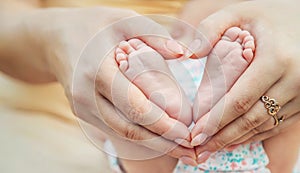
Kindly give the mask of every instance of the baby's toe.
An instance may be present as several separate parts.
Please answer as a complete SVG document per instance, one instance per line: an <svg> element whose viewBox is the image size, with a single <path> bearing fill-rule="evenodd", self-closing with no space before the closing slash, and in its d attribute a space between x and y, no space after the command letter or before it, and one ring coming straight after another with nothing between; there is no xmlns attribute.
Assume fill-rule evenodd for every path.
<svg viewBox="0 0 300 173"><path fill-rule="evenodd" d="M120 47L116 48L115 54L116 56L116 60L120 65L120 61L125 60L127 60L128 57L126 53L125 55L125 52L121 49L119 48Z"/></svg>
<svg viewBox="0 0 300 173"><path fill-rule="evenodd" d="M241 29L238 27L233 27L229 29L224 33L223 37L226 38L230 39L227 41L235 41L239 36L240 31L241 33Z"/></svg>
<svg viewBox="0 0 300 173"><path fill-rule="evenodd" d="M250 35L249 35L245 37L242 44L245 45L246 42L253 41L254 43L254 37Z"/></svg>
<svg viewBox="0 0 300 173"><path fill-rule="evenodd" d="M121 60L119 63L119 68L121 71L121 72L125 73L127 71L128 67L129 67L128 62L127 60Z"/></svg>
<svg viewBox="0 0 300 173"><path fill-rule="evenodd" d="M254 54L252 50L253 49L247 48L249 49L245 49L243 52L243 56L245 60L246 59L247 62L250 63L252 61Z"/></svg>
<svg viewBox="0 0 300 173"><path fill-rule="evenodd" d="M127 42L135 49L138 50L145 47L148 47L145 43L138 39L132 39Z"/></svg>
<svg viewBox="0 0 300 173"><path fill-rule="evenodd" d="M247 36L250 36L250 33L247 31L244 30L240 32L239 35L238 39L239 43L241 43L242 44L244 40Z"/></svg>
<svg viewBox="0 0 300 173"><path fill-rule="evenodd" d="M135 51L135 49L131 46L132 45L128 43L130 42L125 41L121 41L119 45L119 48L123 50L126 54L129 54Z"/></svg>

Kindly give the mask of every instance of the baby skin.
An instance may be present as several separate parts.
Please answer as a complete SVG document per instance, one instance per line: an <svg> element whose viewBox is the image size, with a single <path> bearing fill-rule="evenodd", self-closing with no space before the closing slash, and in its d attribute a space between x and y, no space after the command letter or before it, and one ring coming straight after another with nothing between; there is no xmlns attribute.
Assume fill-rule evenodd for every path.
<svg viewBox="0 0 300 173"><path fill-rule="evenodd" d="M122 41L116 49L116 60L122 73L133 83L140 89L142 90L146 97L166 112L169 116L182 122L188 126L192 123L192 108L191 104L182 89L177 83L170 70L169 69L167 64L162 56L154 50L138 39L132 39L128 41Z"/></svg>
<svg viewBox="0 0 300 173"><path fill-rule="evenodd" d="M182 88L178 85L169 68L166 62L162 56L139 39L132 39L127 41L122 41L115 50L115 58L121 72L144 93L146 97L162 109L172 118L178 120L188 126L192 123L192 104L186 96ZM135 161L126 159L120 159L121 162L126 172L133 173L140 173L142 169L146 173L156 172L167 173L172 172L177 162L177 159L164 155L163 156L153 159L139 161ZM114 147L118 150L118 146Z"/></svg>
<svg viewBox="0 0 300 173"><path fill-rule="evenodd" d="M182 122L189 126L192 120L191 105L189 101L184 94L182 89L178 86L167 65L163 57L139 39L132 39L130 40L121 42L115 52L115 57L121 71L133 83L154 103L169 114L169 116ZM227 30L208 56L207 69L211 74L219 74L218 72L219 68L214 68L214 65L222 64L222 77L216 76L211 77L217 79L209 79L212 80L226 80L225 87L227 92L238 78L241 75L251 62L254 56L255 47L254 43L254 39L249 32L241 30L240 28L234 27ZM158 158L142 161L137 161L121 159L121 162L124 168L127 173L138 173L142 170L146 173L160 172L163 173L170 173L174 170L177 160L166 155ZM212 96L207 93L207 88L203 88L203 91L199 91L198 94L202 94L202 104L208 102ZM214 100L216 101L224 95L224 91L215 91ZM265 145L266 151L275 152L278 148L278 146L272 150L272 144L266 143ZM204 75L202 83L209 82L208 75ZM218 62L208 61L211 59L216 59L217 56ZM198 117L193 117L195 121ZM209 110L200 110L204 112Z"/></svg>

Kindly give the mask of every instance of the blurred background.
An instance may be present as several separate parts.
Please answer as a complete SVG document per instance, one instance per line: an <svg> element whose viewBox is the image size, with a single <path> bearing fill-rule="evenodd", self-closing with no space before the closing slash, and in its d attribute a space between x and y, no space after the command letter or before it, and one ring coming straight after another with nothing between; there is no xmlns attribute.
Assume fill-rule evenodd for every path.
<svg viewBox="0 0 300 173"><path fill-rule="evenodd" d="M80 173L84 172L89 173L111 173L106 155L96 147L86 138L70 108L62 88L59 84L37 85L32 85L15 80L0 73L0 143L0 173L7 173ZM142 14L160 14L174 16L178 13L187 0L83 0L43 0L43 7L83 7L99 5L119 7L132 9Z"/></svg>

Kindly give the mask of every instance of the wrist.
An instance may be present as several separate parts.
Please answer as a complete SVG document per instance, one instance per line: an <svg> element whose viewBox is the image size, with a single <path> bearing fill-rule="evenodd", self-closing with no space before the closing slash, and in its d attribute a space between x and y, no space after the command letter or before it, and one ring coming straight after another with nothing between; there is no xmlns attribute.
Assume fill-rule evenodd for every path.
<svg viewBox="0 0 300 173"><path fill-rule="evenodd" d="M13 3L9 4L5 4L5 8L0 13L0 21L2 25L0 29L0 70L6 73L11 76L28 82L37 83L41 83L55 81L55 77L48 71L47 64L44 58L44 53L41 45L36 43L34 38L29 31L36 27L28 23L31 19L31 18L38 10L38 8L29 5L25 6L17 6ZM38 37L37 35L34 37Z"/></svg>

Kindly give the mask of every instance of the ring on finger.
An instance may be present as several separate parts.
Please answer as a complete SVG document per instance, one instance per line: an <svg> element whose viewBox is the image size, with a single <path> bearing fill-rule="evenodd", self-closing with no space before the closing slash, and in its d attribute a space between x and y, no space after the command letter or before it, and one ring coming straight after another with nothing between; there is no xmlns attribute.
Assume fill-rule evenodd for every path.
<svg viewBox="0 0 300 173"><path fill-rule="evenodd" d="M284 116L282 116L278 118L278 117L279 116L276 115L272 116L275 122L274 125L275 127L281 124L284 120Z"/></svg>
<svg viewBox="0 0 300 173"><path fill-rule="evenodd" d="M263 96L262 95L261 100L264 104L264 106L267 110L267 113L271 116L273 117L274 121L275 121L274 126L278 126L279 124L283 122L284 118L284 116L283 116L279 118L278 118L277 114L281 108L281 107L276 100L267 96Z"/></svg>
<svg viewBox="0 0 300 173"><path fill-rule="evenodd" d="M264 104L265 108L266 108L269 115L274 116L278 113L281 108L281 107L277 102L276 100L267 96L263 96L262 95L261 100Z"/></svg>

